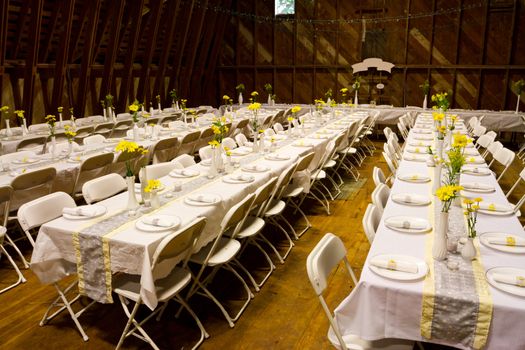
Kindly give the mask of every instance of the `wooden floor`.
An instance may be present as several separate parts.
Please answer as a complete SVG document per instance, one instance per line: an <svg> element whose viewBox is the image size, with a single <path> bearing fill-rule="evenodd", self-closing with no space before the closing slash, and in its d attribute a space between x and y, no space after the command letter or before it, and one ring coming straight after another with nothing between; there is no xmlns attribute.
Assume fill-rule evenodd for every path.
<svg viewBox="0 0 525 350"><path fill-rule="evenodd" d="M193 298L191 303L210 335L199 349L332 349L326 338L328 323L307 278L305 265L306 257L325 232L332 232L341 236L348 250L348 257L355 272L359 275L370 246L363 232L361 221L374 186L371 176L373 165L379 166L388 174L386 165L378 150L373 157L367 158L360 171L362 179L359 183L352 182L345 194L331 204L332 215L327 216L317 204L309 203L307 212L313 227L299 240L284 265L280 265L250 304L233 329L229 328L216 307L205 299ZM41 285L30 270L23 270L28 282L0 295L0 349L113 349L127 320L119 303L108 305L97 304L81 317L81 322L90 338L89 342L83 342L67 314L62 314L44 327L39 327L39 322L48 304L54 297L54 289L49 286ZM189 349L198 336L196 328L190 318L183 313L180 319L173 318L177 307L173 302L159 323L153 320L145 328L162 349ZM333 308L354 288L340 267L331 279L327 299ZM242 296L242 289L228 279L227 275L219 275L213 290L222 298L235 299ZM0 262L0 288L16 277L3 258ZM508 189L523 166L520 161L515 161L513 168L508 172L504 186ZM148 349L149 345L132 337L125 340L124 349ZM247 264L255 260L255 254L247 253ZM239 301L230 300L227 304L235 309ZM426 349L443 348L424 345Z"/></svg>

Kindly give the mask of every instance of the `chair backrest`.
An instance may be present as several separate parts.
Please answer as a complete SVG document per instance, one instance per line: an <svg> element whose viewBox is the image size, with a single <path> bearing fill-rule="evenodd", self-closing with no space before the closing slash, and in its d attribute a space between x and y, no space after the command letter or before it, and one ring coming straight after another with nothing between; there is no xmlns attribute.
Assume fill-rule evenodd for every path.
<svg viewBox="0 0 525 350"><path fill-rule="evenodd" d="M56 170L54 167L50 167L29 172L19 175L12 180L11 185L13 189L13 194L11 202L10 210L13 211L19 208L22 204L50 193L56 176Z"/></svg>
<svg viewBox="0 0 525 350"><path fill-rule="evenodd" d="M179 149L176 155L187 154L193 155L194 150L196 145L196 142L199 140L201 133L200 131L194 131L196 132L191 132L185 135L181 141L181 144Z"/></svg>
<svg viewBox="0 0 525 350"><path fill-rule="evenodd" d="M184 167L178 162L165 162L149 165L143 168L146 170L147 179L159 179L169 174L173 169L180 169ZM142 182L143 171L139 171L139 176Z"/></svg>
<svg viewBox="0 0 525 350"><path fill-rule="evenodd" d="M497 141L490 143L487 148L487 150L494 158L494 156L499 150L503 149L503 145L500 141Z"/></svg>
<svg viewBox="0 0 525 350"><path fill-rule="evenodd" d="M33 200L24 204L19 208L17 216L20 225L24 231L32 229L61 216L63 208L70 207L76 207L76 204L72 197L63 192L55 192Z"/></svg>
<svg viewBox="0 0 525 350"><path fill-rule="evenodd" d="M514 184L507 193L506 195L507 199L510 195L519 184L521 181L525 181L525 166L520 173L518 178Z"/></svg>
<svg viewBox="0 0 525 350"><path fill-rule="evenodd" d="M153 148L152 155L152 160L153 164L158 163L166 162L172 160L176 156L178 149L179 142L177 137L172 137L170 138L163 139L157 142Z"/></svg>
<svg viewBox="0 0 525 350"><path fill-rule="evenodd" d="M394 176L395 176L396 172L396 168L392 160L388 154L384 152L382 152L383 157L387 163L388 167L391 172L391 175Z"/></svg>
<svg viewBox="0 0 525 350"><path fill-rule="evenodd" d="M0 205L1 209L0 213L2 216L1 225L5 227L7 224L9 218L10 204L12 197L13 192L13 188L10 186L5 185L7 186L0 186ZM2 241L0 239L0 245Z"/></svg>
<svg viewBox="0 0 525 350"><path fill-rule="evenodd" d="M248 141L247 137L243 134L238 134L235 136L235 140L238 146L244 146Z"/></svg>
<svg viewBox="0 0 525 350"><path fill-rule="evenodd" d="M473 130L473 134L477 137L479 137L483 135L486 131L486 127L485 127L480 124L476 126L475 126Z"/></svg>
<svg viewBox="0 0 525 350"><path fill-rule="evenodd" d="M0 163L2 164L6 164L11 162L15 160L20 160L24 158L29 158L34 157L36 156L35 152L31 151L27 151L25 150L23 151L19 151L2 155L0 157Z"/></svg>
<svg viewBox="0 0 525 350"><path fill-rule="evenodd" d="M201 234L206 224L206 218L202 217L199 217L183 227L167 236L160 242L155 251L151 267L154 276L156 275L155 270L159 264L166 260L172 259L179 256L183 255L183 266L185 266L194 249L196 241ZM163 266L163 270L167 267Z"/></svg>
<svg viewBox="0 0 525 350"><path fill-rule="evenodd" d="M44 145L46 144L47 136L38 136L34 137L26 138L19 142L19 143L16 148L17 151L24 150L28 150L33 151L37 153L42 153L44 150Z"/></svg>
<svg viewBox="0 0 525 350"><path fill-rule="evenodd" d="M82 191L83 184L89 180L105 175L108 173L110 165L113 163L114 157L114 153L102 153L104 154L95 155L90 157L86 159L81 163L79 171L76 179L73 193L78 193Z"/></svg>
<svg viewBox="0 0 525 350"><path fill-rule="evenodd" d="M188 154L182 154L172 160L172 162L176 162L180 164L185 168L196 164L195 160L193 156Z"/></svg>
<svg viewBox="0 0 525 350"><path fill-rule="evenodd" d="M232 149L237 148L237 145L234 139L230 137L227 137L222 140L222 146L223 148L227 147L231 150Z"/></svg>
<svg viewBox="0 0 525 350"><path fill-rule="evenodd" d="M392 133L393 133L390 127L385 127L383 130L383 132L385 136L385 137L387 140Z"/></svg>
<svg viewBox="0 0 525 350"><path fill-rule="evenodd" d="M504 168L504 169L497 178L498 182L501 179L508 169L514 160L516 155L512 150L506 148L502 148L494 154L494 160L501 164Z"/></svg>
<svg viewBox="0 0 525 350"><path fill-rule="evenodd" d="M476 147L480 147L486 148L494 141L496 137L496 133L494 131L490 131L482 135L475 141Z"/></svg>
<svg viewBox="0 0 525 350"><path fill-rule="evenodd" d="M326 290L328 278L334 269L343 261L351 278L356 285L357 281L348 261L346 257L346 249L340 238L331 233L327 233L314 248L307 258L306 266L308 277L312 286L331 325L331 327L335 333L340 343L342 349L347 349L345 342L333 317L332 312L329 308L323 296L323 292Z"/></svg>
<svg viewBox="0 0 525 350"><path fill-rule="evenodd" d="M378 209L374 204L370 203L368 205L362 220L363 228L368 239L371 244L375 237L375 235L381 219L381 213Z"/></svg>
<svg viewBox="0 0 525 350"><path fill-rule="evenodd" d="M83 184L82 189L82 193L85 200L88 204L91 204L105 199L113 196L116 194L126 190L127 186L126 182L123 177L116 173L112 173L88 181Z"/></svg>
<svg viewBox="0 0 525 350"><path fill-rule="evenodd" d="M278 122L273 125L273 129L274 129L276 133L284 131L284 128L281 123Z"/></svg>
<svg viewBox="0 0 525 350"><path fill-rule="evenodd" d="M371 198L372 196L372 202L374 203L381 213L383 212L386 205L389 197L390 195L390 189L387 185L383 184L379 184L374 190L372 193Z"/></svg>
<svg viewBox="0 0 525 350"><path fill-rule="evenodd" d="M380 184L385 184L386 186L386 177L383 172L381 168L377 167L374 167L373 170L373 180L376 187Z"/></svg>
<svg viewBox="0 0 525 350"><path fill-rule="evenodd" d="M211 146L209 145L202 147L199 150L199 156L201 160L211 159L209 158L211 158L213 154L213 150Z"/></svg>
<svg viewBox="0 0 525 350"><path fill-rule="evenodd" d="M278 178L277 183L275 186L274 192L272 194L270 201L274 199L280 199L282 195L288 184L289 184L294 173L298 163L297 162L293 164L292 164L283 171L281 173Z"/></svg>
<svg viewBox="0 0 525 350"><path fill-rule="evenodd" d="M265 207L266 202L270 199L275 187L277 183L277 177L273 177L267 182L263 185L258 188L255 193L255 198L252 204L252 208L258 208L258 209L255 215L257 216L261 216Z"/></svg>
<svg viewBox="0 0 525 350"><path fill-rule="evenodd" d="M83 139L83 144L86 145L96 144L100 144L104 142L106 138L103 135L99 134L93 134L95 135L88 136Z"/></svg>

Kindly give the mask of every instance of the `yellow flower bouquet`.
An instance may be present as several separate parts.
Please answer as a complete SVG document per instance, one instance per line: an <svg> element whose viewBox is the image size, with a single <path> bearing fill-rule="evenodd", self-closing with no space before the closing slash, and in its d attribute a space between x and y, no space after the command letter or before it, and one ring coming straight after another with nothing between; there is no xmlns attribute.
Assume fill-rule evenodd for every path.
<svg viewBox="0 0 525 350"><path fill-rule="evenodd" d="M140 146L135 142L123 140L117 144L115 148L115 152L131 154L142 155L147 154L148 150L141 146ZM134 176L133 168L131 164L132 158L131 157L125 161L126 169L126 177Z"/></svg>
<svg viewBox="0 0 525 350"><path fill-rule="evenodd" d="M468 238L475 238L477 234L475 226L477 221L477 215L479 207L479 203L483 200L480 197L472 199L466 198L462 201L465 206L464 216L466 217L467 223Z"/></svg>
<svg viewBox="0 0 525 350"><path fill-rule="evenodd" d="M441 202L442 202L442 206L441 211L445 213L448 213L451 204L453 199L457 198L459 195L459 190L460 192L463 188L462 186L454 185L445 185L441 187L436 191L436 195Z"/></svg>

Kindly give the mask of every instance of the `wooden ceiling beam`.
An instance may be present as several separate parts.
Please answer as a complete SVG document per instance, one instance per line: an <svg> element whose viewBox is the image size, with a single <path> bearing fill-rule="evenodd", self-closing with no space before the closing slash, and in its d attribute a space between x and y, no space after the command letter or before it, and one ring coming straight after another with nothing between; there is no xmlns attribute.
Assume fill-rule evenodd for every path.
<svg viewBox="0 0 525 350"><path fill-rule="evenodd" d="M92 6L92 2L86 1L84 4L80 13L79 19L78 30L72 33L72 38L71 43L73 43L69 52L68 62L72 63L74 60L74 56L78 46L79 40L87 22L89 21L90 6Z"/></svg>
<svg viewBox="0 0 525 350"><path fill-rule="evenodd" d="M174 44L175 30L178 23L177 18L181 1L179 0L177 1L171 1L168 6L168 11L166 11L172 19L166 31L167 35L165 36L159 64L159 68L157 72L154 84L154 93L160 95L162 104L166 104L166 100L167 98L165 88L165 79L168 63L169 58L173 44Z"/></svg>
<svg viewBox="0 0 525 350"><path fill-rule="evenodd" d="M99 100L103 99L107 94L112 92L112 87L114 66L119 48L118 46L120 30L123 16L124 8L126 1L124 0L116 0L113 4L115 15L111 17L112 26L109 36L109 40L106 47L104 68L104 72L102 78L102 83L100 87L100 91Z"/></svg>
<svg viewBox="0 0 525 350"><path fill-rule="evenodd" d="M75 4L75 0L70 0L65 2L63 8L62 23L63 23L61 36L60 37L60 43L56 59L56 66L53 83L53 89L51 103L53 108L55 108L62 105L62 100L64 88L64 79L66 75L70 43L73 18Z"/></svg>
<svg viewBox="0 0 525 350"><path fill-rule="evenodd" d="M50 23L46 27L48 28L45 34L45 36L42 41L41 48L39 54L39 62L46 62L48 58L48 54L49 54L53 36L54 36L58 22L58 18L60 14L63 10L67 2L58 3L54 3L54 7L52 11Z"/></svg>
<svg viewBox="0 0 525 350"><path fill-rule="evenodd" d="M149 81L150 77L150 67L156 46L156 42L159 30L160 24L163 19L167 22L167 13L161 16L161 10L164 3L162 0L156 0L151 7L148 20L149 26L149 30L147 38L147 42L142 63L142 69L137 92L138 99L144 103L148 102L151 103L151 94Z"/></svg>
<svg viewBox="0 0 525 350"><path fill-rule="evenodd" d="M180 89L182 94L189 94L189 87L195 65L195 61L197 50L201 41L201 35L204 23L204 19L207 11L208 0L205 0L204 5L200 8L201 12L200 16L197 21L198 22L197 29L194 39L191 43L191 45L186 52L190 52L189 56L186 60L186 65L184 72L186 73L183 82L184 86Z"/></svg>
<svg viewBox="0 0 525 350"><path fill-rule="evenodd" d="M31 1L24 1L20 13L19 11L19 15L16 28L24 28L25 21L27 16L29 12ZM18 32L17 36L14 41L15 45L13 49L12 54L10 58L15 59L17 59L23 33L23 31L22 30L18 30Z"/></svg>
<svg viewBox="0 0 525 350"><path fill-rule="evenodd" d="M170 90L178 88L177 80L179 77L180 72L182 63L183 54L186 43L191 22L193 16L194 2L189 3L189 9L185 11L187 13L183 18L184 22L180 26L185 28L180 40L178 41L175 52L177 58L176 62L172 67L172 71L169 80L168 89ZM179 91L179 96L181 96L180 93Z"/></svg>
<svg viewBox="0 0 525 350"><path fill-rule="evenodd" d="M31 3L31 9L30 24L28 38L28 50L26 58L26 69L24 75L23 100L23 108L26 112L26 117L31 124L32 118L33 106L34 88L37 72L38 54L40 38L43 7L44 0L33 0L26 2Z"/></svg>
<svg viewBox="0 0 525 350"><path fill-rule="evenodd" d="M120 110L124 110L126 105L126 101L134 98L134 93L129 94L133 80L133 65L136 53L140 38L141 30L140 32L142 21L142 13L144 5L144 0L137 1L131 13L132 21L131 28L134 28L130 34L128 44L128 51L126 55L126 60L124 64L124 70L122 74L122 78L120 88L119 98L117 102L117 108Z"/></svg>
<svg viewBox="0 0 525 350"><path fill-rule="evenodd" d="M89 18L87 22L87 28L83 50L83 60L81 61L80 74L78 89L77 100L74 106L79 116L84 114L89 81L91 73L91 68L94 50L94 43L96 35L98 21L100 12L101 0L95 0L90 2L91 6L88 8Z"/></svg>
<svg viewBox="0 0 525 350"><path fill-rule="evenodd" d="M3 80L5 60L7 40L8 21L9 5L9 0L5 0L0 2L0 91L3 91ZM0 106L3 106L2 99L2 95L0 92ZM0 128L2 127L0 119Z"/></svg>

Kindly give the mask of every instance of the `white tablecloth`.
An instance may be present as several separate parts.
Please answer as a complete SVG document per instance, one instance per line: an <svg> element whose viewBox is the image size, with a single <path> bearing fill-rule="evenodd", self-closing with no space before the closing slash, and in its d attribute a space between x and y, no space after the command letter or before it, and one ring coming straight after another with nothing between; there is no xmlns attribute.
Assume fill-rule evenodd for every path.
<svg viewBox="0 0 525 350"><path fill-rule="evenodd" d="M370 270L369 262L372 257L381 254L405 254L425 260L425 248L426 234L415 234L401 233L385 227L383 222L385 218L398 215L405 215L428 218L429 214L429 207L410 207L401 205L389 200L366 261L357 288L337 307L335 314L342 334L354 334L369 340L385 338L396 338L429 341L421 337L420 326L423 284L423 280L412 282L402 282L383 278ZM493 315L486 349L525 349L525 304L525 299L503 292L490 286L493 303ZM517 218L512 216L490 216L479 213L477 226L479 235L485 232L500 232L509 233L525 237L524 231ZM504 253L488 248L480 243L480 252L485 270L499 266L525 267L525 255ZM494 176L481 177L461 174L460 182L486 182L496 187L496 193L483 194L467 193L473 197L481 196L488 202L507 202ZM416 184L396 180L392 187L391 194L404 193L430 194L430 183ZM420 173L430 175L431 173L424 162L402 161L397 174ZM441 342L446 345L465 348L460 344Z"/></svg>

